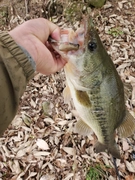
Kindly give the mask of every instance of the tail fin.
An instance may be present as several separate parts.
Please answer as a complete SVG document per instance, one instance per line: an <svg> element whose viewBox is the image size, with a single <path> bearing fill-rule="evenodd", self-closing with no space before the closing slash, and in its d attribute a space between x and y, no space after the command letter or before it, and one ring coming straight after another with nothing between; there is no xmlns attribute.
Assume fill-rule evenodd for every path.
<svg viewBox="0 0 135 180"><path fill-rule="evenodd" d="M95 150L96 153L102 152L106 152L110 153L113 157L120 159L121 159L120 154L120 153L116 144L115 144L111 146L111 144L108 148L108 146L103 144L98 141L95 145L94 149L95 147Z"/></svg>

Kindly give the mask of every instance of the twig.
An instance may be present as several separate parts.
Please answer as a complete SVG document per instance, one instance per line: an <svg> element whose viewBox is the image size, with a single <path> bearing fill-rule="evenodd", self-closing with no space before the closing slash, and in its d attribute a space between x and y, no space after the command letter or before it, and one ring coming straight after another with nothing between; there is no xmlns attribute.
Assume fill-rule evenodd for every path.
<svg viewBox="0 0 135 180"><path fill-rule="evenodd" d="M25 5L26 17L28 14L28 2L27 1L29 0L25 0Z"/></svg>
<svg viewBox="0 0 135 180"><path fill-rule="evenodd" d="M116 162L116 158L112 156L113 162L115 169L118 180L122 180L121 179L117 166Z"/></svg>

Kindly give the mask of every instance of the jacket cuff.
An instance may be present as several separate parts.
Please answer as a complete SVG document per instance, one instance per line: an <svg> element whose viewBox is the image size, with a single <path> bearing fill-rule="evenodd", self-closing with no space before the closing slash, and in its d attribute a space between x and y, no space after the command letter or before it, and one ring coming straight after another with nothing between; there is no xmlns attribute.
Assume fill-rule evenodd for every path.
<svg viewBox="0 0 135 180"><path fill-rule="evenodd" d="M16 43L8 33L9 32L0 32L0 38L3 44L8 50L12 55L17 62L22 68L25 76L28 82L34 75L35 69L36 69L36 65L30 54L22 47L21 47L18 45Z"/></svg>

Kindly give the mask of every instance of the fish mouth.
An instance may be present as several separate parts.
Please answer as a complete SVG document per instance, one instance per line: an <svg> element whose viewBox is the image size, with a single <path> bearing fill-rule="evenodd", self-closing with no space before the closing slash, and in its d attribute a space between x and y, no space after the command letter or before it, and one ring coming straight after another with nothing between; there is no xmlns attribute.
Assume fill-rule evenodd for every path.
<svg viewBox="0 0 135 180"><path fill-rule="evenodd" d="M49 37L48 41L52 46L59 54L63 56L63 52L65 54L68 54L68 52L75 54L79 53L80 55L80 51L82 54L86 49L89 42L91 42L95 41L94 38L94 26L92 20L92 19L89 15L89 17L86 16L83 20L83 21L78 29L75 32L74 30L70 28L66 29L62 29L60 35L61 33L61 36L60 41L57 41Z"/></svg>
<svg viewBox="0 0 135 180"><path fill-rule="evenodd" d="M61 51L65 51L78 50L79 48L79 44L71 42L64 41L66 42L62 41L57 41L53 39L50 37L49 37L48 41L52 44L54 45L52 46L58 46L60 52Z"/></svg>
<svg viewBox="0 0 135 180"><path fill-rule="evenodd" d="M54 49L61 54L60 52L68 53L70 51L74 52L77 51L83 47L84 41L84 25L82 26L75 31L73 29L69 28L65 29L61 29L60 36L61 36L59 41L57 41L53 39L50 36L48 40L49 44L51 44Z"/></svg>

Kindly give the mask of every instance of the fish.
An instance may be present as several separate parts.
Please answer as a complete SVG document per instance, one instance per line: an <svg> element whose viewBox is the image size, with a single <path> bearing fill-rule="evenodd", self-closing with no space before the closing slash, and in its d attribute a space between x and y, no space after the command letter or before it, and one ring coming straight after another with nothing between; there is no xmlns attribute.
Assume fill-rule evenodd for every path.
<svg viewBox="0 0 135 180"><path fill-rule="evenodd" d="M117 131L120 137L129 137L134 133L135 129L135 120L134 118L127 109L125 103L124 86L122 81L119 75L111 58L108 54L101 40L90 16L86 16L83 20L83 22L79 28L75 32L73 29L69 28L61 30L61 37L60 42L53 42L51 43L54 49L60 54L62 58L66 60L67 62L64 68L65 73L66 77L66 86L63 93L65 103L69 103L71 99L72 100L76 110L79 117L75 127L77 133L79 133L82 135L87 136L93 131L97 137L97 141L94 146L95 151L96 153L105 152L109 153L116 158L121 159L120 151L117 144L116 145L115 136Z"/></svg>

